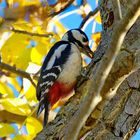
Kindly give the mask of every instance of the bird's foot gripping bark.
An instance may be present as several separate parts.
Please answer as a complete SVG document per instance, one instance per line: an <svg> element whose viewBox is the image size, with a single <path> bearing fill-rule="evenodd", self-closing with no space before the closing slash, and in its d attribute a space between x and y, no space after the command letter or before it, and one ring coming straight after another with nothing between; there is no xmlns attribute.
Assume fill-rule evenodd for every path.
<svg viewBox="0 0 140 140"><path fill-rule="evenodd" d="M82 67L81 75L77 77L77 82L78 80L76 87L76 89L81 86L83 82L89 80L90 77L87 71L86 67L84 67L83 69Z"/></svg>

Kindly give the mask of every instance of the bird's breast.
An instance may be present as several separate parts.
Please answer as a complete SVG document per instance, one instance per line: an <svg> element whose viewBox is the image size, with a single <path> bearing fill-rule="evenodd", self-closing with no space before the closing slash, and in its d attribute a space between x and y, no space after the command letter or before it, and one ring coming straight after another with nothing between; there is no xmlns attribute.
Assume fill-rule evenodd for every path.
<svg viewBox="0 0 140 140"><path fill-rule="evenodd" d="M77 47L73 46L71 50L71 56L70 54L66 62L63 67L62 72L60 74L58 78L58 82L59 80L60 82L65 84L68 85L72 83L77 80L77 78L80 74L82 66L82 61L80 52Z"/></svg>
<svg viewBox="0 0 140 140"><path fill-rule="evenodd" d="M65 63L62 67L62 71L59 76L56 82L54 83L49 92L49 94L50 100L49 98L51 105L51 107L54 108L53 106L59 101L64 98L68 96L72 91L75 86L76 82L77 82L77 78L80 74L82 66L82 61L80 52L76 46L72 46L70 54L68 57L66 62Z"/></svg>

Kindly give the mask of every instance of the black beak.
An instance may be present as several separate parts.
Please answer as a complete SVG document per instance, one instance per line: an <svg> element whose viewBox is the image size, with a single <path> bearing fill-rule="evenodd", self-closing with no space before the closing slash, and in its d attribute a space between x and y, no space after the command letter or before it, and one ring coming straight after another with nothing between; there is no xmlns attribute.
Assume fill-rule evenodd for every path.
<svg viewBox="0 0 140 140"><path fill-rule="evenodd" d="M82 53L83 53L92 59L93 57L93 53L90 48L89 46L84 46L83 51L82 49Z"/></svg>

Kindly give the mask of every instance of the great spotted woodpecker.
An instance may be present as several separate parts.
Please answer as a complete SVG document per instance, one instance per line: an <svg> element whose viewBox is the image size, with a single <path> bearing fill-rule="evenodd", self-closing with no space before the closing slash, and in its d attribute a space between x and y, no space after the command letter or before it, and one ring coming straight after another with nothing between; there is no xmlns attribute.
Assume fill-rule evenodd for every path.
<svg viewBox="0 0 140 140"><path fill-rule="evenodd" d="M82 64L81 52L86 54L87 55L92 58L93 53L90 49L88 45L88 39L85 33L79 29L72 29L65 33L63 37L62 36L62 40L54 44L54 45L50 50L45 59L41 69L41 72L37 86L37 92L36 90L37 96L38 101L39 99L39 105L37 113L38 116L45 108L44 117L44 125L45 127L48 120L48 114L50 109L59 101L67 96L71 93L75 86L77 81L77 77L79 76L81 72Z"/></svg>

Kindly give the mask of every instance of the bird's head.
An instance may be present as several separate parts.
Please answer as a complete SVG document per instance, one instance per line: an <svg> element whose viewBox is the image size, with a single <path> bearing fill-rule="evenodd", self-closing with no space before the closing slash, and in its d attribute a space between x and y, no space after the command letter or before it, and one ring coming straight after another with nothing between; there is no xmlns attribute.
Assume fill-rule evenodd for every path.
<svg viewBox="0 0 140 140"><path fill-rule="evenodd" d="M78 48L80 51L81 52L85 54L91 58L93 57L93 53L90 48L89 45L89 41L87 36L82 30L78 29L73 29L68 31L63 35L62 40L71 42L75 44Z"/></svg>

